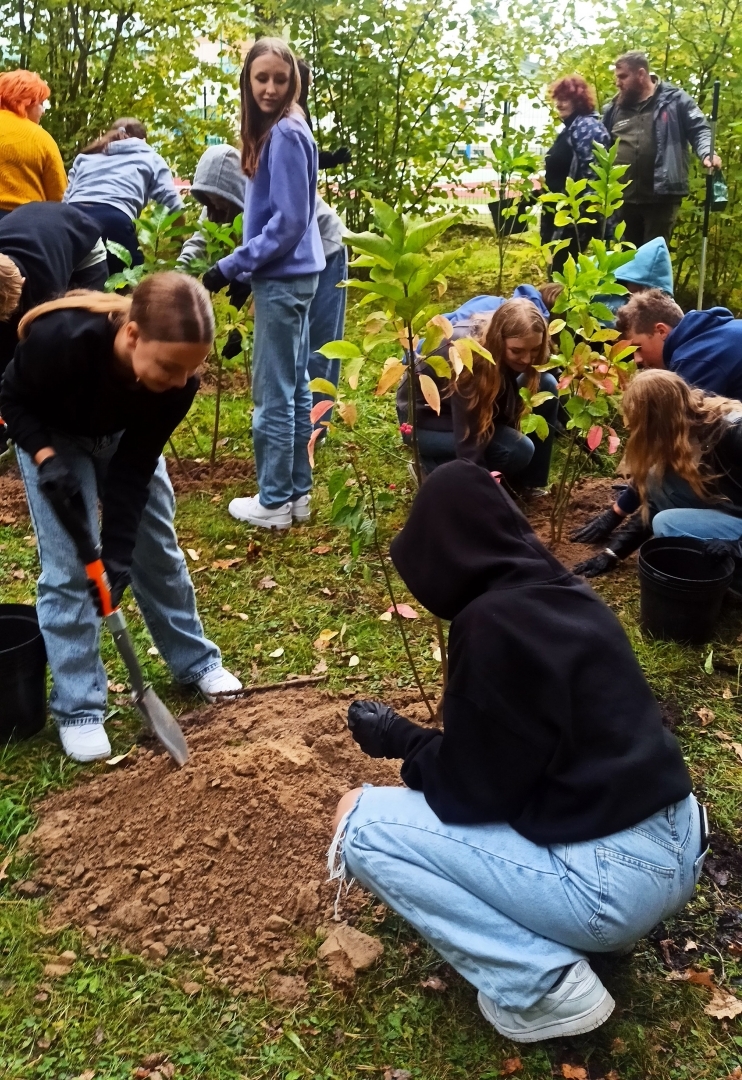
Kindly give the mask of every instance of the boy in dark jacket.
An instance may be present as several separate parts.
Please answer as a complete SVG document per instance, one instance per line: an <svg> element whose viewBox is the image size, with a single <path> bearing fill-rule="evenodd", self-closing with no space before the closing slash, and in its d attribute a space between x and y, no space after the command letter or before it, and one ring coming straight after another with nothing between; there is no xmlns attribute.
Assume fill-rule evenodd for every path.
<svg viewBox="0 0 742 1080"><path fill-rule="evenodd" d="M645 54L633 51L618 57L615 66L615 77L618 93L603 111L603 121L614 142L620 140L616 164L630 166L624 178L628 182L621 214L626 224L624 239L638 246L662 235L669 244L683 197L689 193L689 144L706 168L721 168L721 160L717 155L711 156L711 131L701 109L685 91L650 75L649 62Z"/></svg>

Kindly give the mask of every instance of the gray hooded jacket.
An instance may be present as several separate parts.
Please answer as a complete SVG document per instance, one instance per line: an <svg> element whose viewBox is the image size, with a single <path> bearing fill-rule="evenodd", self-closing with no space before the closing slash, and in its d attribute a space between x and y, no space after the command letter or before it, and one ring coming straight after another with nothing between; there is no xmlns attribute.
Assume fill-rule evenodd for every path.
<svg viewBox="0 0 742 1080"><path fill-rule="evenodd" d="M145 140L133 137L113 142L102 153L78 154L68 175L68 186L63 197L63 202L105 204L120 210L132 219L137 218L151 200L173 211L183 209L183 202L174 184L172 173L164 159L151 148Z"/></svg>
<svg viewBox="0 0 742 1080"><path fill-rule="evenodd" d="M200 159L196 168L190 192L199 202L203 202L205 196L215 195L228 200L233 204L235 217L243 212L246 182L246 177L242 170L239 151L231 146L225 144L208 147ZM199 230L189 239L183 245L177 264L179 268L186 269L194 259L206 259L207 249L207 241L205 233ZM208 212L205 205L199 221L208 220Z"/></svg>
<svg viewBox="0 0 742 1080"><path fill-rule="evenodd" d="M711 134L709 125L703 113L697 104L684 90L659 80L654 97L653 110L653 127L656 147L653 186L655 195L683 197L689 193L689 143L701 161L711 152ZM618 94L603 110L603 122L611 136L618 99Z"/></svg>

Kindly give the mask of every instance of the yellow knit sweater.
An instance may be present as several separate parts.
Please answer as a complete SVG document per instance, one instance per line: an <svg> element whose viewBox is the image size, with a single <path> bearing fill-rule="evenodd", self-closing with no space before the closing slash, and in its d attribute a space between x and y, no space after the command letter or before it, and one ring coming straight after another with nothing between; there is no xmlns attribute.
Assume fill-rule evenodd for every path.
<svg viewBox="0 0 742 1080"><path fill-rule="evenodd" d="M37 124L8 110L0 109L0 209L11 210L28 202L41 201L61 201L67 185L67 180L60 152L52 136Z"/></svg>

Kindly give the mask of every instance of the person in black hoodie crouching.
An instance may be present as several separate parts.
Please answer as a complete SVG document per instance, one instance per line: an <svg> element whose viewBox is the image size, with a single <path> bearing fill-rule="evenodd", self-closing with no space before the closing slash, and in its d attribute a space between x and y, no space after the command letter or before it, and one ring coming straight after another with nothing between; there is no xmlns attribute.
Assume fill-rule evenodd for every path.
<svg viewBox="0 0 742 1080"><path fill-rule="evenodd" d="M449 680L442 702L443 730L411 723L380 702L355 701L347 717L353 738L369 757L402 758L402 788L356 788L339 801L330 860L333 877L354 877L403 916L479 991L479 1009L501 1034L521 1043L588 1032L607 1020L615 1003L590 966L585 954L626 949L691 899L705 855L705 829L677 741L662 725L660 711L618 620L588 585L574 577L543 547L511 500L485 469L464 460L438 467L417 493L408 522L390 546L393 563L414 596L438 617L450 619Z"/></svg>

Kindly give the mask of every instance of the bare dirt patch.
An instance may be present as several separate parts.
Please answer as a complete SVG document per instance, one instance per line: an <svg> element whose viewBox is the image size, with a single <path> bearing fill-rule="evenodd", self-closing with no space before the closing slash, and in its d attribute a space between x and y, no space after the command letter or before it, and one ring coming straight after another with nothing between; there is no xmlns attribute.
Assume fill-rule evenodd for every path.
<svg viewBox="0 0 742 1080"><path fill-rule="evenodd" d="M569 543L569 533L581 527L615 501L616 491L612 488L616 480L606 477L587 477L579 481L574 489L561 541L552 545L550 539L550 516L552 505L552 495L529 499L522 504L522 508L533 529L539 537L567 567L571 568L579 562L589 558L599 552L604 545L589 545Z"/></svg>
<svg viewBox="0 0 742 1080"><path fill-rule="evenodd" d="M254 483L255 475L254 461L230 457L215 461L213 471L208 460L168 457L167 462L168 472L176 494L200 493L214 495L235 484Z"/></svg>
<svg viewBox="0 0 742 1080"><path fill-rule="evenodd" d="M29 521L29 516L25 490L17 465L13 464L0 473L0 525L7 526L24 524Z"/></svg>
<svg viewBox="0 0 742 1080"><path fill-rule="evenodd" d="M95 942L111 938L157 962L174 949L188 949L206 958L208 976L247 992L260 975L290 965L300 932L331 925L337 884L328 882L325 855L330 842L332 816L339 795L362 782L399 785L398 762L369 760L352 742L345 723L349 693L335 697L312 690L286 689L199 710L183 720L192 760L179 772L165 755L140 747L129 764L114 767L72 790L49 797L39 806L40 825L25 843L40 858L34 884L51 891L53 923L81 926ZM424 722L425 710L409 696L394 703L412 718ZM364 899L357 889L343 902L341 915L346 920Z"/></svg>

